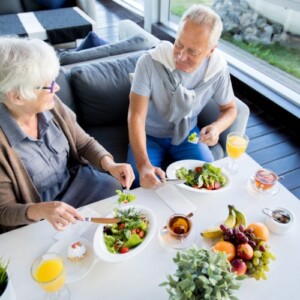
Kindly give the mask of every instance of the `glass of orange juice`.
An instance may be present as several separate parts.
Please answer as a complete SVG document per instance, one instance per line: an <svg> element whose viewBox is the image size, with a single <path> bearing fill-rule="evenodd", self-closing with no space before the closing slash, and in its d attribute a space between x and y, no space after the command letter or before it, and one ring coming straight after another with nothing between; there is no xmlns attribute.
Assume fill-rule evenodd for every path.
<svg viewBox="0 0 300 300"><path fill-rule="evenodd" d="M55 253L46 253L35 260L32 265L31 269L31 273L32 277L37 283L47 294L46 299L51 300L65 300L70 299L70 294L69 290L65 286L66 273L64 268L63 259L62 257Z"/></svg>
<svg viewBox="0 0 300 300"><path fill-rule="evenodd" d="M230 162L225 166L225 170L227 170L230 174L234 174L238 172L238 164L236 163L236 159L238 159L245 151L248 145L249 140L247 136L245 134L238 132L232 132L227 135L226 146L227 153L230 159Z"/></svg>

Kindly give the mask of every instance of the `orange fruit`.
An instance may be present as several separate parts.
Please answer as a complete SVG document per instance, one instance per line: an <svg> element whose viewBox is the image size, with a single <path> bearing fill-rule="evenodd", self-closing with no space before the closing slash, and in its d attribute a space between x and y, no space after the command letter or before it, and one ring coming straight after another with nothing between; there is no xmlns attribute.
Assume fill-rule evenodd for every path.
<svg viewBox="0 0 300 300"><path fill-rule="evenodd" d="M234 244L231 243L227 241L219 241L213 246L212 250L215 251L221 252L225 252L227 256L227 260L230 261L234 258L236 253Z"/></svg>
<svg viewBox="0 0 300 300"><path fill-rule="evenodd" d="M253 229L253 232L256 237L262 239L264 241L268 241L269 237L269 229L263 223L255 222L256 223L252 223L246 228L249 229Z"/></svg>

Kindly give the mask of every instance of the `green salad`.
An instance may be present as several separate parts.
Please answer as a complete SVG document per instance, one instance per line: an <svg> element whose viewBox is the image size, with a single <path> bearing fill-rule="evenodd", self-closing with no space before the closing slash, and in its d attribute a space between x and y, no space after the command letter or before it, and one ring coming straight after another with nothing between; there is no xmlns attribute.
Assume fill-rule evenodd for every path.
<svg viewBox="0 0 300 300"><path fill-rule="evenodd" d="M185 184L194 188L200 189L204 188L208 190L216 190L226 185L228 179L221 173L221 168L215 167L209 163L205 163L201 166L196 167L192 170L187 170L186 168L182 167L176 171L176 176L178 179L182 179L186 180Z"/></svg>
<svg viewBox="0 0 300 300"><path fill-rule="evenodd" d="M131 249L139 245L143 242L146 235L147 235L149 222L146 216L142 214L133 207L123 210L115 208L115 216L121 220L119 223L105 226L103 230L104 234L104 238L105 244L109 252L114 253L119 253L123 254L128 252Z"/></svg>
<svg viewBox="0 0 300 300"><path fill-rule="evenodd" d="M136 200L136 196L132 194L127 194L123 192L120 190L116 190L116 194L117 193L119 197L117 201L118 201L119 204L123 204L122 203L126 204L132 202Z"/></svg>
<svg viewBox="0 0 300 300"><path fill-rule="evenodd" d="M192 143L197 144L199 140L199 138L196 132L194 132L188 136L188 142Z"/></svg>

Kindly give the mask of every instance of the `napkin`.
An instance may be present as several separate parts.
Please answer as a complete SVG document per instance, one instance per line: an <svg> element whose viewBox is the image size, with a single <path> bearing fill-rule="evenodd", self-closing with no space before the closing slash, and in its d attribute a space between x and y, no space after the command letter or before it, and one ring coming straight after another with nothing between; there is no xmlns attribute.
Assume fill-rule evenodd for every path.
<svg viewBox="0 0 300 300"><path fill-rule="evenodd" d="M160 196L167 206L176 213L187 214L196 210L196 206L193 205L184 195L180 193L175 185L166 183L154 191Z"/></svg>
<svg viewBox="0 0 300 300"><path fill-rule="evenodd" d="M78 236L84 237L90 240L93 234L91 231L97 227L97 226L98 225L91 222L80 221L78 221L74 224L70 224L64 231L59 231L54 235L55 239L59 240L64 239L68 239L73 237ZM77 210L84 216L89 217L98 217L99 215L98 213L88 207L83 207Z"/></svg>

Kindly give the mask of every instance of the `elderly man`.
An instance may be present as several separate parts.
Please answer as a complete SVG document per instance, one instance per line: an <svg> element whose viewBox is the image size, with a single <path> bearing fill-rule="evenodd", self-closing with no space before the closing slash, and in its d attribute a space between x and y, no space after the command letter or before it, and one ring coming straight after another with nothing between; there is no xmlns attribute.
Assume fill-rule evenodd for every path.
<svg viewBox="0 0 300 300"><path fill-rule="evenodd" d="M210 162L214 160L208 146L215 145L218 141L220 133L229 127L236 118L237 110L229 74L226 62L221 53L216 47L222 31L222 23L220 17L210 9L201 5L195 5L186 11L180 22L177 36L174 45L166 41L161 42L157 47L141 57L137 64L130 94L130 103L128 119L130 142L127 161L132 165L136 176L136 185L140 179L140 185L147 188L153 188L159 186L165 179L165 173L160 167L167 153L174 161L185 159L195 159ZM200 130L197 126L197 116L208 101L216 101L220 109L220 113L216 121ZM195 131L199 136L199 143L193 144L188 142L188 136Z"/></svg>

